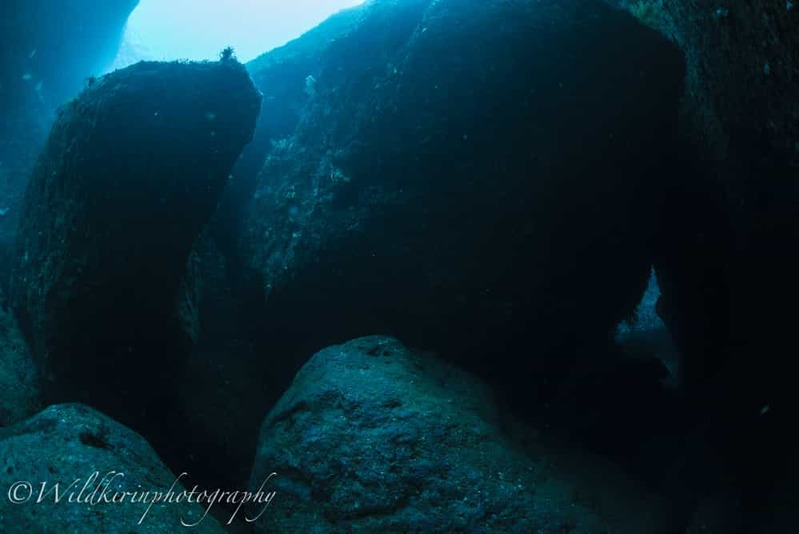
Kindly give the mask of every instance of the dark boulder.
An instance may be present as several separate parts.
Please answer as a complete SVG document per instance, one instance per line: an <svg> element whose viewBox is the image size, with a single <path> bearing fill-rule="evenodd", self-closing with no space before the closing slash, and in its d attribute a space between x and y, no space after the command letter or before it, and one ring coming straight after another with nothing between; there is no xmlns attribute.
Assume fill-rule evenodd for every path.
<svg viewBox="0 0 799 534"><path fill-rule="evenodd" d="M0 427L6 426L24 419L41 409L41 395L39 379L30 349L24 340L13 314L0 308Z"/></svg>
<svg viewBox="0 0 799 534"><path fill-rule="evenodd" d="M683 73L681 54L662 37L600 2L474 2L417 0L408 2L371 2L336 16L303 37L250 63L249 68L266 97L256 145L266 153L266 163L250 187L254 197L245 215L242 253L254 290L261 290L259 351L268 359L268 373L279 383L292 374L304 354L338 340L376 331L390 332L508 382L518 379L528 397L530 380L555 384L583 345L594 357L605 346L612 328L633 310L645 287L653 253L651 248L677 113ZM535 353L517 351L531 338L537 341ZM247 177L237 176L236 186L247 189Z"/></svg>
<svg viewBox="0 0 799 534"><path fill-rule="evenodd" d="M181 319L185 306L179 306L183 275L193 244L215 209L230 172L243 146L251 139L261 100L243 66L232 59L202 63L140 63L100 78L73 101L62 108L29 183L18 241L18 262L14 279L14 300L17 314L43 375L48 401L79 400L101 409L126 423L140 419L150 424L169 409L178 367L189 348L189 336Z"/></svg>
<svg viewBox="0 0 799 534"><path fill-rule="evenodd" d="M660 308L683 355L685 387L710 431L737 484L747 489L750 515L747 531L781 531L793 529L793 524L760 526L756 508L768 508L775 499L781 499L791 479L784 466L795 462L794 429L799 410L793 359L795 348L796 299L799 295L799 119L799 9L794 1L767 3L732 0L714 6L695 0L609 0L630 10L638 19L669 37L682 49L687 63L686 88L683 100L681 130L691 149L666 198L670 208L663 212L656 263L663 296Z"/></svg>
<svg viewBox="0 0 799 534"><path fill-rule="evenodd" d="M664 281L664 312L677 333L686 356L688 386L707 400L754 413L769 399L791 403L793 381L781 373L784 347L793 343L791 328L794 313L780 303L793 302L782 295L799 295L796 277L799 257L795 252L799 237L799 111L799 16L793 1L759 5L736 0L711 8L693 0L676 0L671 2L608 0L628 9L642 21L672 39L684 52L687 63L686 89L682 110L681 132L692 142L697 161L684 169L670 192L671 209L664 213L659 265ZM744 379L746 392L734 385ZM759 360L758 366L751 366L752 357Z"/></svg>

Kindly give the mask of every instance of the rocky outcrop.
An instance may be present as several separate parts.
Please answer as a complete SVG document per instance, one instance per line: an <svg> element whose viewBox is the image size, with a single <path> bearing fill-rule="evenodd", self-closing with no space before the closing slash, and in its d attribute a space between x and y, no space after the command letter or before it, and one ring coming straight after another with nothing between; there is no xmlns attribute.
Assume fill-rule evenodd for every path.
<svg viewBox="0 0 799 534"><path fill-rule="evenodd" d="M260 351L270 358L270 376L285 368L292 373L303 354L337 340L376 331L391 332L413 343L423 343L486 373L521 378L542 377L555 384L580 345L604 346L612 328L634 308L646 284L655 226L683 73L681 56L666 40L599 2L372 2L337 15L303 37L247 66L266 97L256 145L267 152L244 223L244 251L255 289L262 292ZM511 349L517 339L536 338L540 350L521 359ZM247 189L247 178L237 176L236 187Z"/></svg>
<svg viewBox="0 0 799 534"><path fill-rule="evenodd" d="M44 533L68 530L78 532L131 532L154 533L176 531L187 525L195 525L192 530L203 533L219 533L224 532L211 514L206 514L207 500L198 501L201 489L189 499L185 488L190 482L190 478L177 476L166 468L146 441L134 432L91 408L80 404L64 404L51 407L25 421L0 431L0 481L5 493L0 503L0 531L7 533Z"/></svg>
<svg viewBox="0 0 799 534"><path fill-rule="evenodd" d="M0 428L20 421L30 416L41 408L41 398L40 383L30 350L24 340L13 315L6 310L0 309Z"/></svg>
<svg viewBox="0 0 799 534"><path fill-rule="evenodd" d="M224 484L232 487L241 486L249 477L259 425L266 410L281 392L270 391L264 395L268 381L261 373L254 372L263 356L254 352L249 329L256 322L248 314L250 308L241 301L246 295L240 295L230 286L237 274L228 270L229 264L210 238L206 234L199 240L192 263L192 275L195 282L193 295L197 337L180 377L174 385L180 397L176 420L171 423L172 427L186 429L180 435L189 435L190 457L180 457L181 464L193 472L202 473L216 484Z"/></svg>
<svg viewBox="0 0 799 534"><path fill-rule="evenodd" d="M799 41L799 21L796 5L791 2L755 4L740 0L732 0L721 6L708 6L696 0L680 0L668 2L657 0L608 0L609 4L620 6L628 10L644 24L659 31L679 45L686 55L687 63L686 119L691 121L694 133L710 146L707 154L732 162L757 155L770 159L782 157L796 166L799 150L796 118L799 114L798 91L796 82Z"/></svg>
<svg viewBox="0 0 799 534"><path fill-rule="evenodd" d="M576 471L576 463L562 464L556 450L549 450L538 434L512 423L493 402L490 390L473 378L427 354L407 349L394 338L371 336L322 350L311 358L263 423L250 490L256 492L264 481L276 494L272 508L254 506L251 515L264 511L255 524L259 532L585 532L669 532L666 510L648 497L631 493L635 486L621 483L618 475L606 474L600 488L586 481L586 462ZM509 428L517 438L507 437Z"/></svg>
<svg viewBox="0 0 799 534"><path fill-rule="evenodd" d="M611 0L632 12L643 23L665 34L682 49L687 62L686 88L683 100L681 129L690 146L693 161L684 161L668 195L671 208L663 213L656 264L663 294L660 308L683 355L685 388L713 431L719 449L748 495L746 501L766 508L783 494L783 489L765 490L783 477L787 457L793 455L792 435L799 409L790 352L796 343L794 302L799 294L799 254L799 120L799 12L794 1L762 3L733 0L715 5L693 0ZM786 526L766 528L771 531L790 529ZM751 525L743 529L761 530Z"/></svg>
<svg viewBox="0 0 799 534"><path fill-rule="evenodd" d="M688 352L687 364L694 367L692 387L717 389L739 372L748 374L749 392L745 401L738 391L735 395L752 408L774 389L774 373L766 369L756 380L749 363L753 349L764 353L761 343L768 342L773 353L790 341L788 315L775 306L781 295L799 293L795 277L799 259L791 252L799 241L799 199L796 176L799 171L799 84L799 13L792 2L757 4L735 0L719 6L708 6L694 0L679 0L670 2L611 0L611 4L627 8L643 22L672 39L685 53L687 64L686 89L682 113L682 130L693 142L701 163L673 196L677 208L664 220L667 248L661 254L664 277L668 279L664 307Z"/></svg>
<svg viewBox="0 0 799 534"><path fill-rule="evenodd" d="M128 424L137 419L150 426L172 406L167 399L175 390L174 380L182 358L188 353L189 337L181 323L182 309L178 304L183 274L194 242L214 210L241 148L251 139L261 100L243 66L229 56L216 63L141 63L102 77L61 110L29 184L18 242L18 262L14 282L16 312L43 375L48 402L79 400L101 409Z"/></svg>

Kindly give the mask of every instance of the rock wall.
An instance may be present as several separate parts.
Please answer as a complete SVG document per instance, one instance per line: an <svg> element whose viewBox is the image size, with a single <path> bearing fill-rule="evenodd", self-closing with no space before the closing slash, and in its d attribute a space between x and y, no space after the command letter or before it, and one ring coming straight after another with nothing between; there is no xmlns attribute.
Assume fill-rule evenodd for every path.
<svg viewBox="0 0 799 534"><path fill-rule="evenodd" d="M127 422L140 421L144 429L169 409L177 371L189 348L189 336L183 327L178 302L187 261L195 241L215 209L230 172L243 146L251 139L261 100L243 66L231 58L217 62L195 63L141 63L102 77L61 110L29 184L19 232L17 266L13 284L15 309L45 381L47 402L81 400Z"/></svg>
<svg viewBox="0 0 799 534"><path fill-rule="evenodd" d="M293 371L303 354L334 341L372 332L392 332L412 344L424 344L483 371L511 376L555 376L570 365L577 346L606 346L607 334L634 307L645 286L652 255L651 244L683 76L681 55L667 41L599 2L533 3L410 2L373 2L338 15L292 43L251 63L248 68L266 97L256 145L267 157L257 177L236 176L237 188L254 191L244 217L243 256L252 291L261 291L261 351L275 366ZM521 336L537 339L537 349L523 358L501 358Z"/></svg>
<svg viewBox="0 0 799 534"><path fill-rule="evenodd" d="M4 427L22 420L32 415L41 408L41 401L40 380L30 350L23 338L13 314L5 310L0 310L0 427Z"/></svg>
<svg viewBox="0 0 799 534"><path fill-rule="evenodd" d="M733 0L717 5L695 0L646 0L635 2L610 2L630 10L640 21L672 39L684 52L687 66L686 89L683 100L681 128L691 156L671 194L673 209L664 214L657 263L663 291L662 313L675 334L686 365L687 388L716 434L716 442L750 493L746 501L764 506L784 493L780 490L771 491L775 480L787 481L784 467L793 453L790 436L799 408L789 354L795 352L793 303L799 293L796 273L799 268L799 121L799 15L794 2L761 3Z"/></svg>

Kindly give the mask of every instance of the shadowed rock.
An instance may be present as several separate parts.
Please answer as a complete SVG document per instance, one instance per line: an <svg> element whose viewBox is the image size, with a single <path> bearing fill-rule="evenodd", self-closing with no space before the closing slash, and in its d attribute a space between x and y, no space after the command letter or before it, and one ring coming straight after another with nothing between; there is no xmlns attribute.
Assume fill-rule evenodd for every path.
<svg viewBox="0 0 799 534"><path fill-rule="evenodd" d="M23 338L13 315L5 310L0 309L0 428L22 420L36 412L41 408L41 392L39 388L40 384L30 350Z"/></svg>
<svg viewBox="0 0 799 534"><path fill-rule="evenodd" d="M266 162L252 187L254 194L243 224L244 261L253 274L251 292L260 291L265 297L258 313L261 352L269 358L268 375L277 381L291 375L304 354L338 340L378 331L390 332L509 382L519 377L523 396L530 397L529 379L556 384L584 345L592 356L605 349L609 331L633 310L646 285L662 187L663 161L669 157L683 73L681 56L666 40L599 2L474 2L413 0L406 2L373 2L336 16L294 42L247 65L265 96L265 110L254 145L266 152ZM537 339L535 352L527 350L529 338ZM247 179L236 175L242 189Z"/></svg>
<svg viewBox="0 0 799 534"><path fill-rule="evenodd" d="M671 532L664 521L671 512L644 494L634 494L634 485L623 481L621 476L585 457L578 462L548 445L537 433L512 422L495 406L489 390L474 378L423 353L407 349L394 338L371 336L328 348L314 355L297 375L291 387L272 410L262 426L250 490L256 492L265 481L264 491L277 492L270 508L255 504L249 515L263 514L255 524L260 532L564 532L594 534L600 532ZM525 436L525 443L507 436L510 429L516 437Z"/></svg>
<svg viewBox="0 0 799 534"><path fill-rule="evenodd" d="M178 296L182 276L193 243L214 210L231 169L243 146L251 139L261 100L244 68L233 59L217 62L195 63L140 63L99 79L72 102L63 107L38 162L28 188L18 242L18 264L13 282L16 311L44 377L48 401L79 400L104 410L127 423L139 417L152 425L153 417L167 410L176 368L189 345L178 314Z"/></svg>

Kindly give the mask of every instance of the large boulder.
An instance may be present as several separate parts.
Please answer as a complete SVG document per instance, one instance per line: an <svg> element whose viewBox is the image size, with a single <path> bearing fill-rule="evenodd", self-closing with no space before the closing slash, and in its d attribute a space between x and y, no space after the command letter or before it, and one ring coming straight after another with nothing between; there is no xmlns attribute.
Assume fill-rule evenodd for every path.
<svg viewBox="0 0 799 534"><path fill-rule="evenodd" d="M41 394L39 377L29 347L25 342L13 314L4 309L0 309L0 428L20 421L30 416L41 408Z"/></svg>
<svg viewBox="0 0 799 534"><path fill-rule="evenodd" d="M579 461L548 446L547 438L508 419L494 402L490 390L476 379L428 354L408 349L392 337L371 336L322 350L310 359L263 423L250 486L251 493L264 485L276 493L272 507L254 506L250 511L259 532L585 532L672 532L681 519L677 510L666 512L661 503L616 473L584 457Z"/></svg>
<svg viewBox="0 0 799 534"><path fill-rule="evenodd" d="M375 1L337 15L299 39L247 65L266 98L254 150L266 152L266 162L255 180L237 174L235 187L254 193L244 217L243 255L254 289L261 292L259 351L267 355L269 374L279 384L292 374L305 354L335 341L375 331L387 331L508 381L523 376L525 396L530 378L543 377L553 385L581 346L604 347L614 326L632 311L646 285L667 155L671 149L683 72L681 55L665 39L598 1L536 2L476 2L415 0L406 2ZM536 338L538 350L519 359L516 344Z"/></svg>
<svg viewBox="0 0 799 534"><path fill-rule="evenodd" d="M0 530L5 533L96 532L126 532L157 533L177 531L185 525L197 525L191 530L203 533L225 532L206 509L214 510L200 489L190 499L184 486L191 482L190 478L173 474L163 464L148 443L139 435L102 414L82 404L54 405L18 425L0 430L0 483L5 491L0 503Z"/></svg>
<svg viewBox="0 0 799 534"><path fill-rule="evenodd" d="M43 376L48 401L84 401L131 425L135 419L151 424L171 408L169 401L182 357L188 353L190 339L182 321L186 306L179 306L184 271L195 240L213 212L242 147L251 139L261 99L243 66L227 55L217 62L140 63L100 78L62 109L30 181L19 233L17 266L13 283L16 312Z"/></svg>

